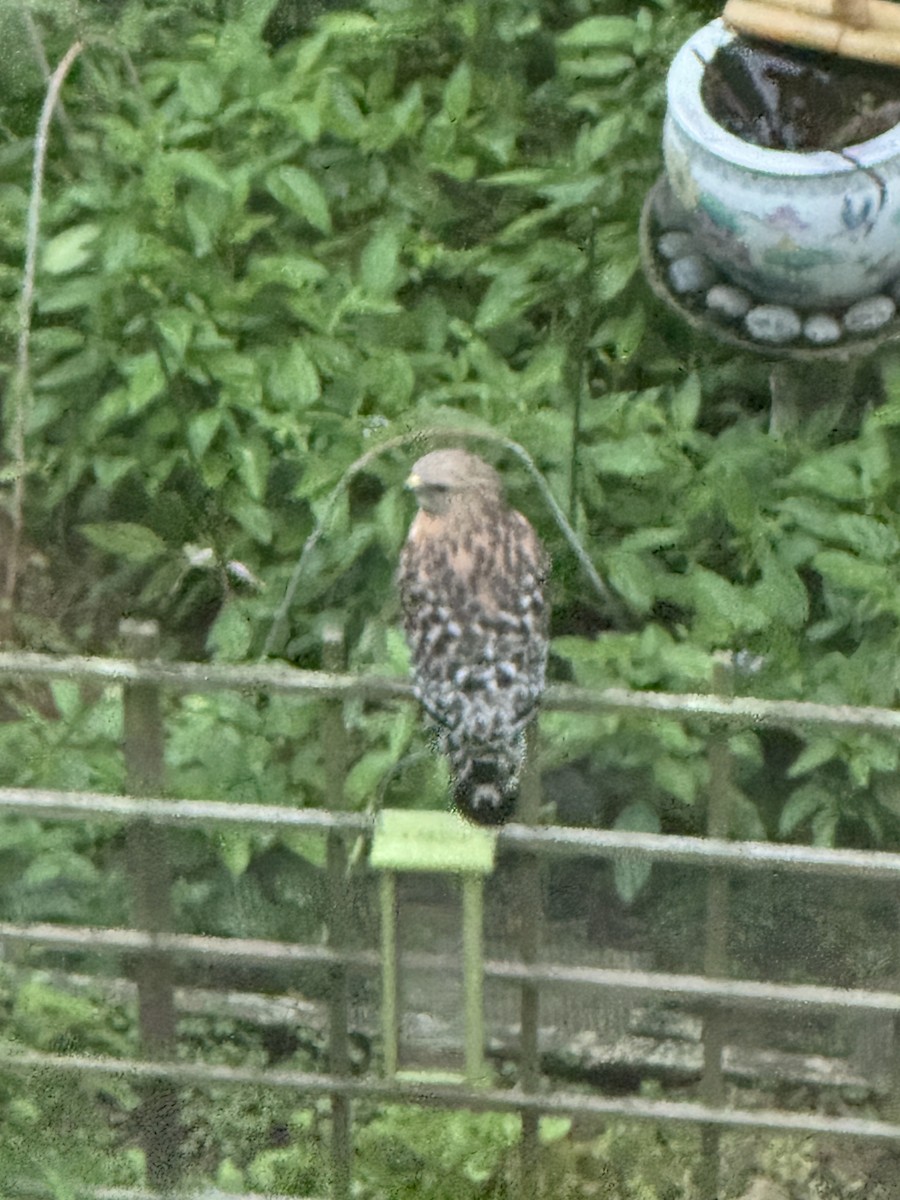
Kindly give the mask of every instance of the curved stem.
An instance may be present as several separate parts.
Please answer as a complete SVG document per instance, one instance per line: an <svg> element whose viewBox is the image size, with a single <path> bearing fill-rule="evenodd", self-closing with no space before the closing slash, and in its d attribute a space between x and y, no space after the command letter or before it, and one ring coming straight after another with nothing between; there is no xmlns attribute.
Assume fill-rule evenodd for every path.
<svg viewBox="0 0 900 1200"><path fill-rule="evenodd" d="M421 446L424 436L449 440L482 441L501 447L515 456L525 468L538 490L595 591L618 624L631 625L630 616L600 576L561 507L553 495L544 477L525 448L511 439L493 431L447 428L430 430L427 435L420 431L409 432L389 439L368 451L348 467L330 494L321 518L304 543L280 604L272 620L261 655L263 659L273 654L279 641L309 557L323 535L337 503L354 477L385 453L414 444Z"/></svg>
<svg viewBox="0 0 900 1200"><path fill-rule="evenodd" d="M17 582L24 516L26 464L25 459L25 436L30 408L30 341L33 312L37 250L40 228L40 213L50 124L58 104L62 85L69 71L84 47L84 41L78 40L71 45L50 76L36 132L31 187L27 217L25 262L19 308L16 364L10 391L12 412L11 446L15 476L14 481L11 537L7 553L4 596L8 605L12 605Z"/></svg>

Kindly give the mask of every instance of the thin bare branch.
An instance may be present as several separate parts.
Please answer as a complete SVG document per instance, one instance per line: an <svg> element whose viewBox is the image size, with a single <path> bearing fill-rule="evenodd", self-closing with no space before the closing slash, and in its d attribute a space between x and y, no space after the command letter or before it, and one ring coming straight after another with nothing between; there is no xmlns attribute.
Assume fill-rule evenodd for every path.
<svg viewBox="0 0 900 1200"><path fill-rule="evenodd" d="M28 6L24 4L20 10L22 18L34 55L42 74L45 84L49 84L51 72L39 29ZM55 115L68 147L74 134L74 129L61 99L56 106Z"/></svg>
<svg viewBox="0 0 900 1200"><path fill-rule="evenodd" d="M12 606L18 577L20 550L23 530L26 481L25 435L30 407L30 344L42 196L50 125L65 78L85 45L79 39L71 45L50 77L36 132L31 187L27 217L25 262L19 307L16 365L10 390L12 414L12 452L15 475L13 495L12 527L7 555L4 597L8 606Z"/></svg>
<svg viewBox="0 0 900 1200"><path fill-rule="evenodd" d="M413 445L449 441L481 441L497 446L514 455L522 464L532 479L601 602L620 627L629 627L633 622L627 610L614 595L599 574L542 474L527 451L519 443L495 431L458 428L437 428L429 430L417 430L388 439L365 453L348 467L330 494L321 517L304 543L281 602L272 620L261 657L270 657L280 646L290 610L310 556L325 532L337 505L352 479L380 457L391 451Z"/></svg>

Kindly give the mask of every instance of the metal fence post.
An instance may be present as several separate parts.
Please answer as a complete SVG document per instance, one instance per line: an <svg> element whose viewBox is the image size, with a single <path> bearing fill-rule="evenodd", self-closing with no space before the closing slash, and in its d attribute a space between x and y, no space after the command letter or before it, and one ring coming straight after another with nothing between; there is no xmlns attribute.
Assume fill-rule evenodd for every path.
<svg viewBox="0 0 900 1200"><path fill-rule="evenodd" d="M386 870L381 873L379 885L382 969L382 986L381 1007L384 1069L385 1076L390 1080L396 1075L399 1065L399 956L397 936L397 916L396 877L393 871Z"/></svg>
<svg viewBox="0 0 900 1200"><path fill-rule="evenodd" d="M328 946L335 949L346 947L350 921L348 898L348 852L344 834L335 828L327 834L328 912L327 925ZM324 741L328 807L331 812L345 809L344 785L347 766L347 740L342 700L334 700L327 703L324 726ZM349 1040L349 992L347 967L341 964L331 969L329 985L329 1050L330 1070L335 1076L345 1077L350 1071ZM351 1100L345 1095L335 1092L331 1097L332 1138L331 1151L332 1170L331 1193L333 1200L349 1200L352 1186L352 1119ZM323 665L327 671L338 672L344 668L344 646L342 630L330 626L325 630L323 640Z"/></svg>
<svg viewBox="0 0 900 1200"><path fill-rule="evenodd" d="M484 991L483 876L473 873L464 873L462 879L464 1000L465 1020L465 1074L469 1084L485 1083L484 1043Z"/></svg>
<svg viewBox="0 0 900 1200"><path fill-rule="evenodd" d="M725 868L713 867L708 872L703 972L706 977L726 976L728 959L727 945L729 922L729 878ZM729 803L731 782L731 764L727 730L721 729L711 733L708 745L709 785L706 834L712 838L727 838L730 833ZM722 1061L724 1045L725 1012L719 1005L706 1011L703 1022L703 1061L702 1094L705 1103L719 1108L725 1101L725 1084ZM704 1125L701 1129L701 1155L698 1174L699 1200L717 1200L721 1133L720 1126ZM734 692L730 655L721 655L713 667L712 686L715 695L729 695Z"/></svg>
<svg viewBox="0 0 900 1200"><path fill-rule="evenodd" d="M543 909L542 902L542 874L540 857L533 853L524 853L519 864L520 950L522 962L529 965L536 963L540 953ZM520 1033L520 1088L527 1093L537 1092L540 1085L539 1015L539 984L524 981L521 986ZM520 1173L520 1200L536 1200L540 1193L539 1163L539 1114L530 1110L521 1114ZM532 723L527 732L525 765L522 772L517 819L524 824L537 824L540 812L541 794L540 777L536 762L537 725Z"/></svg>
<svg viewBox="0 0 900 1200"><path fill-rule="evenodd" d="M126 860L130 878L134 926L151 933L172 931L171 878L167 829L143 820L130 823L126 835ZM158 687L154 684L133 683L123 686L123 748L128 792L136 796L160 795L164 774L164 732ZM140 1116L141 1139L145 1154L147 1179L150 1186L165 1191L177 1186L181 1172L181 1129L178 1093L173 1083L160 1079L143 1086ZM172 962L166 954L149 954L139 958L134 971L138 992L139 1026L142 1051L147 1058L167 1059L175 1056L176 1016ZM123 620L118 628L129 658L146 659L158 656L159 632L155 621Z"/></svg>

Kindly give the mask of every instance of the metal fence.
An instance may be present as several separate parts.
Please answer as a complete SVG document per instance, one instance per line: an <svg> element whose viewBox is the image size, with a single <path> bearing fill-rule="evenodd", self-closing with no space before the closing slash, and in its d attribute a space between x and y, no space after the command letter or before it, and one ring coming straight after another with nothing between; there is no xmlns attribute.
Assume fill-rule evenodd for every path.
<svg viewBox="0 0 900 1200"><path fill-rule="evenodd" d="M518 1080L510 1089L464 1078L457 1082L415 1081L393 1070L356 1074L351 1068L348 987L353 974L384 973L384 953L349 945L347 879L352 849L371 833L371 819L344 808L343 785L348 765L342 702L359 695L373 701L412 697L407 682L276 666L238 667L162 662L156 659L153 628L131 622L126 629L129 659L66 658L24 653L0 653L0 680L66 679L122 686L125 751L129 796L0 788L0 812L57 820L105 822L125 828L136 928L113 929L44 924L0 923L0 941L59 950L121 952L135 961L142 1058L137 1060L28 1052L0 1054L0 1070L29 1072L39 1068L128 1079L141 1089L141 1123L149 1191L97 1190L98 1200L142 1200L178 1191L179 1087L198 1084L258 1085L329 1099L331 1110L331 1175L326 1186L331 1200L349 1200L352 1184L354 1099L515 1114L521 1118L519 1200L534 1200L540 1192L539 1118L547 1114L690 1123L701 1131L696 1193L705 1200L716 1198L720 1134L726 1130L765 1130L900 1142L900 1122L738 1106L727 1103L723 1065L723 1018L731 1011L854 1013L895 1023L900 1017L900 992L728 979L729 877L734 872L773 871L820 874L845 885L862 878L900 884L900 854L728 841L726 812L730 767L726 733L736 727L837 728L900 733L900 711L745 698L551 687L544 707L575 712L604 711L700 719L709 723L710 788L706 838L536 825L541 799L538 772L525 768L517 821L498 832L498 845L518 856L521 935L517 959L480 959L480 976L519 988ZM164 748L161 694L226 691L275 693L323 701L329 809L162 799ZM553 961L542 945L541 863L551 856L614 859L621 855L707 868L707 914L702 975L575 966ZM321 831L327 838L328 918L325 944L291 944L260 939L204 937L172 933L168 830L190 828ZM678 998L701 1008L703 1017L703 1070L699 1101L654 1099L551 1086L541 1073L539 1031L541 991L550 984L630 997ZM315 964L328 969L328 1070L319 1073L176 1061L175 960L293 966ZM398 959L398 970L446 968L446 956L420 953ZM892 1112L900 1096L900 1063L894 1061Z"/></svg>

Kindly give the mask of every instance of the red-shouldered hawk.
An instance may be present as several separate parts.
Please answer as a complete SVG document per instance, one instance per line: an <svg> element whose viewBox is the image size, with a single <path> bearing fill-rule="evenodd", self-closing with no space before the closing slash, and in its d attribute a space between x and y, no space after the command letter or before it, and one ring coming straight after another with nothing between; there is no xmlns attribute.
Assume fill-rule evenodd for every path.
<svg viewBox="0 0 900 1200"><path fill-rule="evenodd" d="M413 659L416 694L428 715L436 722L441 748L448 755L453 779L455 807L465 816L482 824L501 824L513 812L524 749L524 730L535 714L543 687L548 645L548 608L543 594L550 561L528 520L506 504L499 474L478 456L451 448L430 453L416 461L407 483L420 505L401 555L398 579L406 635Z"/></svg>

